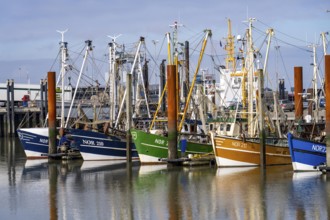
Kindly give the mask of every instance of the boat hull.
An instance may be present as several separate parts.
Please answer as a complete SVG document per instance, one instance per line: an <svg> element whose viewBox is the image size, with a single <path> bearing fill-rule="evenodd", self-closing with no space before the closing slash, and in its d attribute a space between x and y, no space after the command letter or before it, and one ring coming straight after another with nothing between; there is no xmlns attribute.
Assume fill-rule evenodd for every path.
<svg viewBox="0 0 330 220"><path fill-rule="evenodd" d="M27 159L31 159L48 158L40 155L48 153L49 143L48 145L49 139L48 128L19 128L21 129L17 129L17 133L26 155Z"/></svg>
<svg viewBox="0 0 330 220"><path fill-rule="evenodd" d="M317 165L318 166L325 163L326 163L326 146L324 143L320 143L307 140L294 137L290 132L288 135L288 141L292 162L293 170L296 171L318 171Z"/></svg>
<svg viewBox="0 0 330 220"><path fill-rule="evenodd" d="M165 163L159 160L162 158L168 158L168 138L160 135L152 134L139 130L132 129L131 132L133 141L138 152L141 163L148 163L152 164L159 163ZM212 144L205 144L190 142L188 140L186 148L185 154L201 154L212 153ZM178 155L181 155L181 149L178 149Z"/></svg>
<svg viewBox="0 0 330 220"><path fill-rule="evenodd" d="M240 139L237 139L224 136L216 136L213 134L211 134L211 138L216 161L218 167L230 167L253 166L260 166L260 143L249 141L244 141ZM266 144L265 150L266 158L266 165L283 165L291 163L291 159L289 149L288 147L277 146L277 145Z"/></svg>
<svg viewBox="0 0 330 220"><path fill-rule="evenodd" d="M74 141L74 143L78 148L84 160L121 160L126 159L126 139L125 141L113 136L110 136L103 133L86 130L76 129L70 129L70 133ZM131 144L132 154L132 159L138 159L138 155L136 150L134 144Z"/></svg>

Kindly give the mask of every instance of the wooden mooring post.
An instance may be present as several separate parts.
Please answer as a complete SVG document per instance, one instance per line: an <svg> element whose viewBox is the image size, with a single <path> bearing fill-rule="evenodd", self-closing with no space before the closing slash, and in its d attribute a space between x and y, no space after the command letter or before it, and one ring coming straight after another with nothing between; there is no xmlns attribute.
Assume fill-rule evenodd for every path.
<svg viewBox="0 0 330 220"><path fill-rule="evenodd" d="M131 163L132 161L132 151L131 147L132 137L130 132L132 125L132 89L131 85L132 81L132 74L128 73L127 73L126 80L126 92L127 90L126 99L126 110L127 124L126 143L126 155L127 163Z"/></svg>
<svg viewBox="0 0 330 220"><path fill-rule="evenodd" d="M265 150L266 144L265 138L264 113L264 107L263 103L264 93L264 84L263 71L262 69L258 69L258 96L259 104L258 102L259 112L259 128L260 148L260 166L263 168L265 168L266 164L266 148Z"/></svg>
<svg viewBox="0 0 330 220"><path fill-rule="evenodd" d="M47 111L45 111L47 104L47 80L43 79L41 80L40 81L40 121L43 126L45 121Z"/></svg>
<svg viewBox="0 0 330 220"><path fill-rule="evenodd" d="M326 134L326 161L327 171L329 171L330 167L330 87L329 89L330 83L330 55L326 55L325 58L325 77L324 75L325 83L325 97L327 105L326 104L325 114L326 126L325 124Z"/></svg>
<svg viewBox="0 0 330 220"><path fill-rule="evenodd" d="M7 132L9 136L14 135L15 133L15 129L14 112L14 80L10 79L12 80L7 80L7 117Z"/></svg>
<svg viewBox="0 0 330 220"><path fill-rule="evenodd" d="M177 150L177 102L176 97L177 99L176 90L176 66L174 65L167 65L167 81L168 91L167 95L168 111L168 160L170 160L177 159L178 155Z"/></svg>
<svg viewBox="0 0 330 220"><path fill-rule="evenodd" d="M56 152L56 73L54 72L48 72L47 79L48 77L48 100L49 98L48 105L48 110L49 108L48 117L49 139L49 146L48 153L51 154L55 154Z"/></svg>
<svg viewBox="0 0 330 220"><path fill-rule="evenodd" d="M303 116L303 94L302 96L303 90L303 68L301 67L294 67L294 91L295 109L295 120L297 121L302 120Z"/></svg>

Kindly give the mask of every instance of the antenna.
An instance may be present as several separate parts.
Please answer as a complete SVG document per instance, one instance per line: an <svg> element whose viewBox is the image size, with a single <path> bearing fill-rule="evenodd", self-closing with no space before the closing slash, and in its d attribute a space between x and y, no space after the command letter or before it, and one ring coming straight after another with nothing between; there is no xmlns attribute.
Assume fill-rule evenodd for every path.
<svg viewBox="0 0 330 220"><path fill-rule="evenodd" d="M180 27L184 25L182 24L178 24L177 20L176 22L175 20L174 24L168 26L173 27L176 29L178 28L176 27Z"/></svg>
<svg viewBox="0 0 330 220"><path fill-rule="evenodd" d="M56 31L62 35L62 41L60 42L64 42L64 34L69 30L67 29L63 31L58 30Z"/></svg>
<svg viewBox="0 0 330 220"><path fill-rule="evenodd" d="M155 45L160 41L158 40L152 40L152 43Z"/></svg>
<svg viewBox="0 0 330 220"><path fill-rule="evenodd" d="M177 50L178 44L178 40L177 35L178 31L178 27L182 27L184 25L182 24L178 24L177 20L176 22L175 20L174 24L170 25L169 26L173 28L174 28L173 35L173 42L174 52L176 55L177 57L178 52L178 48Z"/></svg>
<svg viewBox="0 0 330 220"><path fill-rule="evenodd" d="M123 34L118 34L120 35L114 36L107 35L108 37L112 39L113 42L115 42L117 38L118 38Z"/></svg>

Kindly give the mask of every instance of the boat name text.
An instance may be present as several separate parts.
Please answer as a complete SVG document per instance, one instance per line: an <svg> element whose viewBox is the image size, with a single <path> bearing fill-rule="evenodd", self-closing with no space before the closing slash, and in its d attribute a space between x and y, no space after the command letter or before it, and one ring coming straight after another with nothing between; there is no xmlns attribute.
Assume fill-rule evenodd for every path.
<svg viewBox="0 0 330 220"><path fill-rule="evenodd" d="M325 146L317 145L313 145L312 148L312 150L319 152L326 153L326 147Z"/></svg>
<svg viewBox="0 0 330 220"><path fill-rule="evenodd" d="M165 140L159 139L155 139L155 143L157 144L164 145L165 144Z"/></svg>
<svg viewBox="0 0 330 220"><path fill-rule="evenodd" d="M238 141L233 141L232 144L234 147L247 148L247 143L243 143Z"/></svg>
<svg viewBox="0 0 330 220"><path fill-rule="evenodd" d="M41 138L40 140L40 144L41 143L47 144L48 143L48 139L45 139Z"/></svg>
<svg viewBox="0 0 330 220"><path fill-rule="evenodd" d="M83 144L94 146L104 146L104 142L102 141L89 140L83 139Z"/></svg>

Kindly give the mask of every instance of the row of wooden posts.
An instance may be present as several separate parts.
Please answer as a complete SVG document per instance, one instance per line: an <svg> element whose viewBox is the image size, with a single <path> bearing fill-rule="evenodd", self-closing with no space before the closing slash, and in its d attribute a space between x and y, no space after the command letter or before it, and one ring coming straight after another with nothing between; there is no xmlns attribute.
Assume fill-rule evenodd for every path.
<svg viewBox="0 0 330 220"><path fill-rule="evenodd" d="M2 114L0 127L1 131L1 135L6 135L13 136L15 135L17 126L14 125L20 120L16 121L15 120L15 114L19 116L19 113L31 113L29 108L26 112L25 110L18 109L22 111L15 110L16 106L15 105L15 101L14 96L15 98L14 80L10 79L12 80L7 80L6 99L6 111L3 115ZM41 124L44 124L44 120L48 111L48 106L45 104L48 102L47 89L47 80L41 80L40 87L40 110L33 112L32 113L37 113L38 111L39 116L38 118ZM35 117L33 122L34 122L33 126L35 126L37 121ZM26 120L29 121L28 117Z"/></svg>

